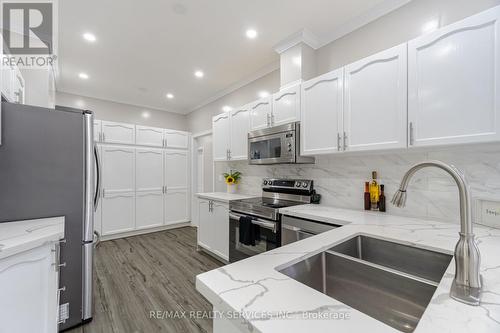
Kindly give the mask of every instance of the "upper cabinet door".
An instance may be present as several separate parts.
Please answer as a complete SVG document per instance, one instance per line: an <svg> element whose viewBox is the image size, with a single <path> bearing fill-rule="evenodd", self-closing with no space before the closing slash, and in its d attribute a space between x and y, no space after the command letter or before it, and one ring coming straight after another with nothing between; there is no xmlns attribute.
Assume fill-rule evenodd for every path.
<svg viewBox="0 0 500 333"><path fill-rule="evenodd" d="M188 174L189 170L188 159L188 151L171 150L167 150L165 153L165 182L168 190L177 189L187 189L188 185Z"/></svg>
<svg viewBox="0 0 500 333"><path fill-rule="evenodd" d="M284 89L279 92L274 94L272 99L273 107L271 122L273 126L299 121L300 119L300 89L302 85L298 84L291 87Z"/></svg>
<svg viewBox="0 0 500 333"><path fill-rule="evenodd" d="M189 141L189 133L187 132L172 130L165 130L164 134L165 136L165 146L168 148L184 149L188 149Z"/></svg>
<svg viewBox="0 0 500 333"><path fill-rule="evenodd" d="M107 143L128 144L135 144L135 125L131 124L105 121L102 121L102 132L103 134L102 141Z"/></svg>
<svg viewBox="0 0 500 333"><path fill-rule="evenodd" d="M94 141L96 142L100 142L101 140L102 122L103 121L94 119L93 127L94 137Z"/></svg>
<svg viewBox="0 0 500 333"><path fill-rule="evenodd" d="M407 47L405 43L356 62L345 67L344 102L344 149L354 151L400 148L406 148L407 144Z"/></svg>
<svg viewBox="0 0 500 333"><path fill-rule="evenodd" d="M136 125L136 144L139 145L158 147L164 147L163 133L163 129L159 128Z"/></svg>
<svg viewBox="0 0 500 333"><path fill-rule="evenodd" d="M250 112L248 106L245 106L231 111L230 142L231 142L230 155L230 160L246 160L248 157L248 134L250 126L250 122L249 115Z"/></svg>
<svg viewBox="0 0 500 333"><path fill-rule="evenodd" d="M102 166L103 170L102 174L103 180L103 188L105 191L110 193L119 191L120 192L124 191L131 192L135 191L135 148L113 146L102 146Z"/></svg>
<svg viewBox="0 0 500 333"><path fill-rule="evenodd" d="M136 148L136 191L161 191L164 183L163 152L161 149Z"/></svg>
<svg viewBox="0 0 500 333"><path fill-rule="evenodd" d="M230 146L230 115L226 112L213 117L212 121L213 133L213 157L215 161L224 161L228 159L228 153Z"/></svg>
<svg viewBox="0 0 500 333"><path fill-rule="evenodd" d="M250 118L251 130L256 130L264 128L271 126L272 106L272 95L261 99L251 104L250 105Z"/></svg>
<svg viewBox="0 0 500 333"><path fill-rule="evenodd" d="M500 29L499 24L500 8L496 7L408 42L409 140L409 146L424 146L492 141L500 139Z"/></svg>
<svg viewBox="0 0 500 333"><path fill-rule="evenodd" d="M333 153L341 150L342 142L341 138L342 126L343 94L343 69L338 69L303 83L301 91L301 134L300 139L302 155L312 155Z"/></svg>

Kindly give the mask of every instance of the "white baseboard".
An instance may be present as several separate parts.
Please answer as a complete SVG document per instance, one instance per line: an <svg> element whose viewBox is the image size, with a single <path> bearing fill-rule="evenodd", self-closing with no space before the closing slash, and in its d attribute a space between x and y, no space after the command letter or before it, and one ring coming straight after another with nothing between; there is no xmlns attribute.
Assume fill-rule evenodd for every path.
<svg viewBox="0 0 500 333"><path fill-rule="evenodd" d="M105 241L122 238L140 235L151 233L168 230L178 228L189 226L192 226L190 222L181 222L183 223L179 223L168 225L163 226L147 229L143 229L130 231L128 232L120 233L109 235L101 236L101 241Z"/></svg>

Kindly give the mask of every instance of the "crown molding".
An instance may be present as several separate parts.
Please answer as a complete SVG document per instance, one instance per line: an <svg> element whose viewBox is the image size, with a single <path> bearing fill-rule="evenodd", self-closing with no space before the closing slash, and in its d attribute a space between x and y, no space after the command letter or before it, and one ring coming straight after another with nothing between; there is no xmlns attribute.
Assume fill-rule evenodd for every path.
<svg viewBox="0 0 500 333"><path fill-rule="evenodd" d="M290 48L299 44L303 43L307 45L316 50L321 47L321 43L318 37L308 30L304 28L305 29L300 30L286 38L275 46L274 49L279 55L284 52Z"/></svg>
<svg viewBox="0 0 500 333"><path fill-rule="evenodd" d="M186 114L188 114L197 110L223 97L237 90L266 75L279 69L280 67L280 61L275 61L264 67L259 70L258 71L242 80L241 80L221 91L197 105L189 110Z"/></svg>

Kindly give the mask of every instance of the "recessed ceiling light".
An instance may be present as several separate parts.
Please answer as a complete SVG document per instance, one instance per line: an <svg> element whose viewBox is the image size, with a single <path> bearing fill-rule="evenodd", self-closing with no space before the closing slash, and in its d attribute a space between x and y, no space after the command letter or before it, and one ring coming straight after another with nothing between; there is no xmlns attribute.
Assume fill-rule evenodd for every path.
<svg viewBox="0 0 500 333"><path fill-rule="evenodd" d="M251 39L255 39L256 38L258 34L256 30L254 29L248 29L247 31L246 29L246 34L247 38Z"/></svg>
<svg viewBox="0 0 500 333"><path fill-rule="evenodd" d="M260 91L258 94L259 97L261 98L265 98L269 96L270 95L268 91Z"/></svg>
<svg viewBox="0 0 500 333"><path fill-rule="evenodd" d="M194 75L198 78L203 78L204 76L204 72L200 70L196 70L198 71L195 71Z"/></svg>
<svg viewBox="0 0 500 333"><path fill-rule="evenodd" d="M141 115L143 118L148 119L149 119L151 115L149 111L143 111Z"/></svg>
<svg viewBox="0 0 500 333"><path fill-rule="evenodd" d="M228 112L232 110L232 107L226 105L227 106L225 106L221 109L225 112Z"/></svg>
<svg viewBox="0 0 500 333"><path fill-rule="evenodd" d="M166 96L168 99L173 99L174 97L175 96L171 93L167 93Z"/></svg>
<svg viewBox="0 0 500 333"><path fill-rule="evenodd" d="M80 79L84 79L85 80L89 78L89 75L83 72L79 73L78 75Z"/></svg>
<svg viewBox="0 0 500 333"><path fill-rule="evenodd" d="M84 39L90 42L95 42L96 40L96 36L94 34L87 32L88 33L84 33L83 36Z"/></svg>
<svg viewBox="0 0 500 333"><path fill-rule="evenodd" d="M439 28L439 21L438 19L434 19L425 23L422 27L422 32L425 33L433 32Z"/></svg>

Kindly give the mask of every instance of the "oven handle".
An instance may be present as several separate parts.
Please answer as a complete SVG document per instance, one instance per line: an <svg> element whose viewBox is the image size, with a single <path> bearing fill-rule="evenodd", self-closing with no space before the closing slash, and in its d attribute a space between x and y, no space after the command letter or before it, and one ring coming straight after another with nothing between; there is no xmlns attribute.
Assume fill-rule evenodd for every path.
<svg viewBox="0 0 500 333"><path fill-rule="evenodd" d="M276 233L276 223L267 222L263 220L256 218L252 218L252 223L259 226L270 230L274 233ZM244 216L246 215L237 214L233 213L229 213L229 217L238 221L239 221L239 218Z"/></svg>

